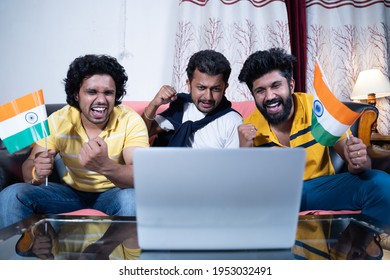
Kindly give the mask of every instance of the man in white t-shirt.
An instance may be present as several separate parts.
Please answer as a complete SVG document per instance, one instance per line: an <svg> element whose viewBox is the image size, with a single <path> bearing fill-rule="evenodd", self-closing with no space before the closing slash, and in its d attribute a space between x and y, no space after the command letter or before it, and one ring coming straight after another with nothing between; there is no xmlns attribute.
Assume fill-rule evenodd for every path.
<svg viewBox="0 0 390 280"><path fill-rule="evenodd" d="M157 135L153 145L158 146L203 148L239 148L239 142L237 126L242 123L242 116L231 107L231 102L225 97L225 93L228 86L228 81L231 71L230 63L222 54L213 50L202 50L192 55L190 59L186 70L188 78L187 83L189 94L185 93L177 93L175 89L168 85L164 85L145 109L142 116L147 126L149 132L149 136ZM160 114L156 115L158 108L163 105L170 103L168 108Z"/></svg>

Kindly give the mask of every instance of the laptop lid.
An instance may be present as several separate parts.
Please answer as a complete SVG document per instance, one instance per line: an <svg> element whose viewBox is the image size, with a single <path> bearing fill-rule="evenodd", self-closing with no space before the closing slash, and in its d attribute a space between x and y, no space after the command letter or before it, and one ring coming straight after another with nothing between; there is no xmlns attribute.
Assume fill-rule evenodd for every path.
<svg viewBox="0 0 390 280"><path fill-rule="evenodd" d="M305 162L305 150L300 148L288 149L256 148L214 149L171 148L158 148L136 149L133 156L134 170L134 182L136 198L137 224L139 246L144 250L219 250L252 249L289 249L294 243L299 212Z"/></svg>

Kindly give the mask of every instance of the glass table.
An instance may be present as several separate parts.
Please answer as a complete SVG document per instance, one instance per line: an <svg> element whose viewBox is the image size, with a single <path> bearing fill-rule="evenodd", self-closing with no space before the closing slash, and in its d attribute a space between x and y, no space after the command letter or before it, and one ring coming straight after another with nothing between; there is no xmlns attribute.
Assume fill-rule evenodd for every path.
<svg viewBox="0 0 390 280"><path fill-rule="evenodd" d="M390 232L389 227L382 225L362 215L307 215L299 217L295 244L289 250L256 250L202 251L143 251L138 247L137 238L137 226L135 217L104 217L70 216L41 216L37 215L11 226L0 230L0 259L7 260L51 259L62 260L87 259L150 260L264 260L280 259L284 260L297 259L313 259L317 260L336 259L384 259L384 251L379 242L379 235Z"/></svg>

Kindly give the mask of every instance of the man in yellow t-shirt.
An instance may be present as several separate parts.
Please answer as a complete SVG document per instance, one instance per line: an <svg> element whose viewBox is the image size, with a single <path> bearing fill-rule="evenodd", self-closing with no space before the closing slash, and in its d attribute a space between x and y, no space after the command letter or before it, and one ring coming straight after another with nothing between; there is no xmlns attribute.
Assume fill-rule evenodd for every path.
<svg viewBox="0 0 390 280"><path fill-rule="evenodd" d="M66 98L68 105L50 115L48 119L50 131L50 135L45 139L38 141L34 146L28 158L23 164L22 170L25 183L18 183L5 188L0 194L0 228L14 223L35 213L42 214L55 214L74 211L84 208L91 208L99 210L109 215L135 216L135 203L133 183L133 167L132 156L134 149L149 146L148 132L145 124L141 117L133 110L120 104L123 97L126 93L125 85L128 79L125 69L121 66L115 58L105 55L86 55L76 58L70 65L65 81ZM45 179L52 173L54 158L59 153L66 167L62 179L62 184L52 182L46 183Z"/></svg>
<svg viewBox="0 0 390 280"><path fill-rule="evenodd" d="M239 127L240 147L277 147L288 148L301 147L306 150L306 162L301 203L301 211L318 209L323 210L361 210L363 214L379 220L386 224L390 224L390 175L380 170L371 170L371 160L367 152L366 145L357 137L350 135L348 140L344 136L333 146L338 154L348 163L348 172L335 174L329 154L329 148L318 143L311 134L312 112L313 95L305 93L293 93L295 85L292 73L295 58L278 47L263 51L258 51L249 56L245 62L238 78L242 82L246 83L254 98L257 109L245 119L243 124Z"/></svg>

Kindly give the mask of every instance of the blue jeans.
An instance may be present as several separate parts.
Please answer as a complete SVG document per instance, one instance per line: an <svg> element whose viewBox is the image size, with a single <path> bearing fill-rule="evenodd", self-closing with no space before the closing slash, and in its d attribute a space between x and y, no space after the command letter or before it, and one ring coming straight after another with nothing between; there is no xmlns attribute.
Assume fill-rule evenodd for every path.
<svg viewBox="0 0 390 280"><path fill-rule="evenodd" d="M390 226L390 175L384 171L378 170L370 170L358 175L354 175L347 172L330 176L325 176L305 181L303 187L301 206L301 211L312 210L361 210L363 215L364 214L379 221Z"/></svg>
<svg viewBox="0 0 390 280"><path fill-rule="evenodd" d="M34 186L24 183L17 183L7 187L0 192L0 228L8 226L34 214L56 214L74 211L86 208L92 208L113 216L135 216L135 193L133 188L123 189L116 187L100 193L92 192L84 192L78 191L68 186L57 183L49 183L47 187L43 184L39 186Z"/></svg>

